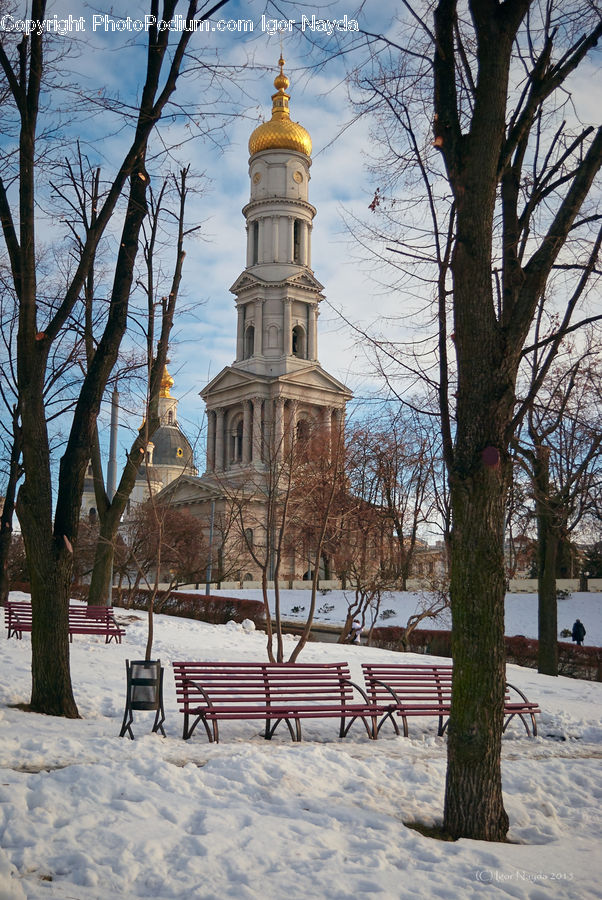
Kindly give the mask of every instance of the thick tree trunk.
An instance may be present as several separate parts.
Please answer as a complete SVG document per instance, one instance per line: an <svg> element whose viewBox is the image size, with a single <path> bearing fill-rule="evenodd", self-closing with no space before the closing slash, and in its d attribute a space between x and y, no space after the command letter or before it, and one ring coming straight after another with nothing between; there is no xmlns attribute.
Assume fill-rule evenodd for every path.
<svg viewBox="0 0 602 900"><path fill-rule="evenodd" d="M117 528L112 525L108 515L101 522L98 540L96 547L94 565L88 595L88 602L90 606L109 605L109 591L113 571L114 543Z"/></svg>
<svg viewBox="0 0 602 900"><path fill-rule="evenodd" d="M46 537L39 533L32 535L32 529L28 529L24 536L30 573L32 611L33 615L31 639L32 655L32 690L30 703L31 709L45 714L75 718L79 717L71 685L68 628L68 612L70 596L72 565L72 556L62 538L53 538L50 547L45 545Z"/></svg>
<svg viewBox="0 0 602 900"><path fill-rule="evenodd" d="M454 676L448 747L448 761L444 826L449 835L496 841L505 840L509 822L503 805L500 762L505 678L504 635L504 612L505 578L501 524L503 520L503 493L498 472L482 470L453 485L454 527L452 537L451 603L453 624L452 645Z"/></svg>

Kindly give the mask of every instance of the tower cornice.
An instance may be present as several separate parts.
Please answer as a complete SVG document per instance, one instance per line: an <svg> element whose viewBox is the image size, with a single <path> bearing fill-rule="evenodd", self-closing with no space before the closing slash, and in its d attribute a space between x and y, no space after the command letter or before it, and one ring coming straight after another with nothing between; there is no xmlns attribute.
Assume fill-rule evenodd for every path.
<svg viewBox="0 0 602 900"><path fill-rule="evenodd" d="M270 197L256 199L252 200L242 208L242 213L248 218L249 214L258 211L269 213L271 207L277 209L280 213L284 206L296 209L301 209L310 214L312 219L316 215L317 211L315 207L307 201L296 198L287 198L274 195Z"/></svg>

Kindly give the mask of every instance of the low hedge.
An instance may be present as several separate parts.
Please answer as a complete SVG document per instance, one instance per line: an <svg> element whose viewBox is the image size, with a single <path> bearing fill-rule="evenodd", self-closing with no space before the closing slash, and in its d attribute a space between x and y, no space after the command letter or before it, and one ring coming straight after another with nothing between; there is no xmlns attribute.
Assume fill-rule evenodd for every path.
<svg viewBox="0 0 602 900"><path fill-rule="evenodd" d="M559 668L558 674L593 681L602 681L602 648L576 645L566 642L558 642ZM416 629L408 635L408 652L421 653L451 658L451 632L422 629ZM508 662L536 669L538 664L538 640L520 635L505 637L506 658ZM372 633L372 646L395 651L403 650L404 628L397 626L375 628Z"/></svg>
<svg viewBox="0 0 602 900"><path fill-rule="evenodd" d="M258 628L265 628L265 615L264 606L261 601L237 598L179 592L174 592L164 601L159 594L155 604L155 612L168 615L204 621L213 624L225 624L231 620L239 622L250 618ZM139 589L135 593L124 591L121 606L148 611L149 601L149 590Z"/></svg>

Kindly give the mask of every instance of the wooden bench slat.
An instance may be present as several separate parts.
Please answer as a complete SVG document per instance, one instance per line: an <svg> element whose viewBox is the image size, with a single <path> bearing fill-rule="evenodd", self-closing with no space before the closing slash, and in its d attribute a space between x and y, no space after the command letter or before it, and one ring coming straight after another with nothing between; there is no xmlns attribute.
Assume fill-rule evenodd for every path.
<svg viewBox="0 0 602 900"><path fill-rule="evenodd" d="M173 662L177 699L184 717L183 737L188 740L199 722L203 724L210 741L219 741L218 721L263 720L265 724L264 738L270 739L281 722L285 722L294 741L301 739L300 720L314 718L338 718L341 722L339 733L343 738L357 717L362 719L369 737L373 739L378 707L367 701L362 689L352 684L347 663L316 664L200 662ZM361 702L355 698L355 691L361 695Z"/></svg>
<svg viewBox="0 0 602 900"><path fill-rule="evenodd" d="M69 604L69 637L71 641L74 634L96 634L105 636L105 644L114 639L119 643L126 631L116 623L112 607L98 606L85 606ZM32 627L32 608L30 603L23 601L8 601L5 608L6 612L7 638L15 637L21 639L23 633L31 633Z"/></svg>
<svg viewBox="0 0 602 900"><path fill-rule="evenodd" d="M451 705L451 689L453 665L437 665L385 664L363 663L362 668L368 698L374 703L393 702L393 706L382 717L377 727L377 733L386 721L390 721L398 734L399 732L394 716L399 716L403 721L404 735L408 735L407 717L426 716L435 716L439 717L438 734L442 736L447 726L443 719L449 716ZM541 713L538 704L530 702L520 690L507 682L504 701L504 713L507 717L503 727L504 732L513 717L519 716L529 736L531 733L526 717L530 718L533 737L537 735L537 725L534 714ZM513 699L511 691L519 695L519 699Z"/></svg>

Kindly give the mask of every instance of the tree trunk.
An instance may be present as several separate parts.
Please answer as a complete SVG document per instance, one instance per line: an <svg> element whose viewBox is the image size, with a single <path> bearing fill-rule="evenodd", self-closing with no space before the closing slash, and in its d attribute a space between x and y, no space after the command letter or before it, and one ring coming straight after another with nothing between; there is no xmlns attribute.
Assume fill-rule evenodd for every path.
<svg viewBox="0 0 602 900"><path fill-rule="evenodd" d="M499 473L481 470L451 486L454 521L452 540L451 598L452 618L452 647L454 674L448 744L448 762L444 822L446 831L452 836L495 841L504 840L510 823L503 804L500 763L505 679L504 616L505 579L502 532L503 514L503 496Z"/></svg>
<svg viewBox="0 0 602 900"><path fill-rule="evenodd" d="M38 534L33 539L30 530L25 540L30 573L32 612L32 631L31 636L32 658L32 691L30 705L31 709L45 714L75 718L79 717L71 685L68 628L68 618L72 565L72 556L62 539L54 538L52 547L44 547L43 538Z"/></svg>
<svg viewBox="0 0 602 900"><path fill-rule="evenodd" d="M98 540L96 547L94 565L88 595L88 604L92 606L109 605L109 590L111 583L113 570L114 544L117 528L113 526L112 517L108 512L101 521Z"/></svg>

